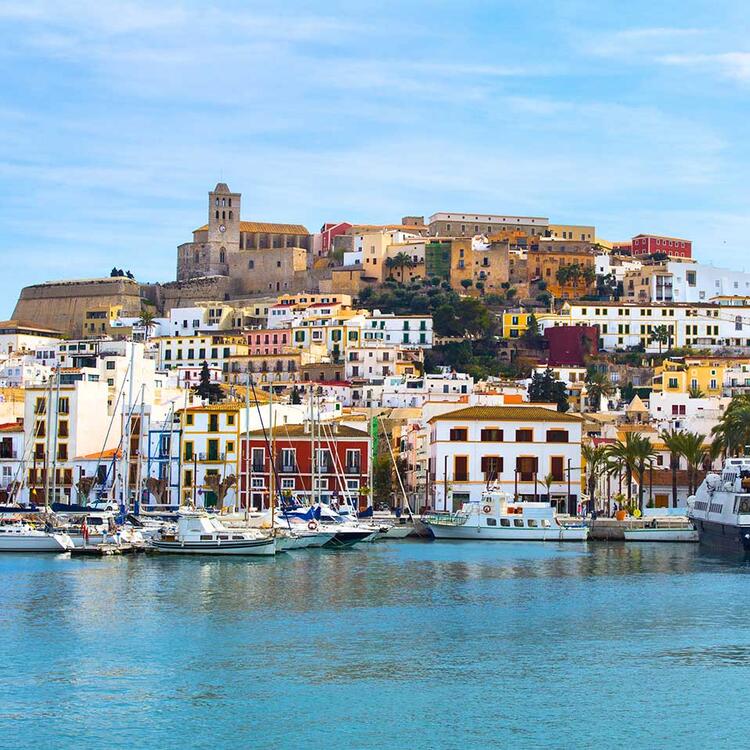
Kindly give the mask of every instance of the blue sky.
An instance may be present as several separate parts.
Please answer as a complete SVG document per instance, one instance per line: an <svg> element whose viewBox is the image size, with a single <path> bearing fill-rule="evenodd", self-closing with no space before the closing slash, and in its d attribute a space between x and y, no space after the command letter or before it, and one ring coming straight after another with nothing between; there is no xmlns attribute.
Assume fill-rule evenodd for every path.
<svg viewBox="0 0 750 750"><path fill-rule="evenodd" d="M206 194L220 178L243 195L243 218L304 223L313 232L325 221L392 222L407 214L428 214L442 210L544 215L556 222L595 224L601 237L619 240L645 230L692 238L700 260L750 270L745 241L750 234L749 166L750 12L744 2L618 2L498 0L491 2L284 2L116 3L105 0L0 2L0 215L3 221L0 318L10 315L20 286L49 279L106 275L113 265L129 268L143 281L172 280L177 246L206 218Z"/></svg>

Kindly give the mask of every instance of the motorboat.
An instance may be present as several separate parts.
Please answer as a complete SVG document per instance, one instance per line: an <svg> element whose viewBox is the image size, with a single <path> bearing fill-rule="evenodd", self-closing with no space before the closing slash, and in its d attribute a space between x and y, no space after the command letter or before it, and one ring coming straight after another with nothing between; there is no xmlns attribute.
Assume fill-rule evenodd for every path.
<svg viewBox="0 0 750 750"><path fill-rule="evenodd" d="M692 521L685 516L666 516L664 517L653 517L646 520L644 525L624 529L624 540L630 542L679 542L696 543L700 540L698 533Z"/></svg>
<svg viewBox="0 0 750 750"><path fill-rule="evenodd" d="M316 508L316 513L319 517L318 521L322 530L333 533L333 537L322 546L327 549L348 548L358 543L374 541L381 530L381 525L365 523L341 514L325 503L320 503Z"/></svg>
<svg viewBox="0 0 750 750"><path fill-rule="evenodd" d="M451 513L434 513L425 515L422 520L436 539L502 540L507 541L585 541L588 537L588 529L584 523L562 521L558 516L554 507L546 502L518 502L501 490L489 487L483 492L480 499L463 503L459 511Z"/></svg>
<svg viewBox="0 0 750 750"><path fill-rule="evenodd" d="M75 547L79 548L109 543L142 545L145 541L144 536L139 529L127 522L119 527L116 522L115 514L111 512L101 512L99 513L77 514L67 517L64 530L72 540Z"/></svg>
<svg viewBox="0 0 750 750"><path fill-rule="evenodd" d="M257 529L235 529L224 526L217 517L201 512L180 514L175 530L165 528L151 538L150 542L153 547L161 552L187 554L265 556L274 555L276 551L276 538Z"/></svg>
<svg viewBox="0 0 750 750"><path fill-rule="evenodd" d="M697 490L695 495L687 498L688 518L694 523L698 533L700 543L721 552L745 555L750 555L750 457L726 459L721 472L709 472Z"/></svg>
<svg viewBox="0 0 750 750"><path fill-rule="evenodd" d="M21 519L6 523L0 524L0 551L27 552L66 552L73 548L74 544L70 537L65 533L40 529Z"/></svg>

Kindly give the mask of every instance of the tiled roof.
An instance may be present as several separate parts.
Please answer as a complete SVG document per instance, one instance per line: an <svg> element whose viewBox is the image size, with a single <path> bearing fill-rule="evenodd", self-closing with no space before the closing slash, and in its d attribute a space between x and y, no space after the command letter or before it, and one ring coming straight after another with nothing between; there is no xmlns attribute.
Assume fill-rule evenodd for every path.
<svg viewBox="0 0 750 750"><path fill-rule="evenodd" d="M429 422L451 420L465 420L520 421L582 422L582 418L576 415L568 414L537 406L472 406L438 415L429 420Z"/></svg>
<svg viewBox="0 0 750 750"><path fill-rule="evenodd" d="M307 228L302 225L274 223L270 222L260 222L240 221L240 231L248 233L266 233L296 235L309 235ZM204 225L193 231L207 231L208 225Z"/></svg>
<svg viewBox="0 0 750 750"><path fill-rule="evenodd" d="M322 435L317 436L317 440L325 443L338 437L351 438L360 438L364 439L368 436L367 432L343 425L333 428L322 422ZM309 437L310 433L303 424L293 424L275 427L273 431L273 436L278 438L291 437ZM250 437L264 437L263 430L250 431ZM316 436L319 429L316 425ZM270 431L266 429L266 434Z"/></svg>
<svg viewBox="0 0 750 750"><path fill-rule="evenodd" d="M79 456L74 460L106 460L114 458L119 458L123 455L120 450L116 448L109 449L99 452Z"/></svg>
<svg viewBox="0 0 750 750"><path fill-rule="evenodd" d="M0 424L0 432L6 433L9 432L23 432L24 428L22 423L16 422L9 423Z"/></svg>

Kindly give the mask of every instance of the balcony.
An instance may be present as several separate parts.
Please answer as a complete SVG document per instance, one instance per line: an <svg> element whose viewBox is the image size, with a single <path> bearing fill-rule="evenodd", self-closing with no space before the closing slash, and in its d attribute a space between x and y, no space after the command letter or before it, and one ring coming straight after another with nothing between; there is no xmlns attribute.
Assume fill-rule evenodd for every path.
<svg viewBox="0 0 750 750"><path fill-rule="evenodd" d="M17 451L10 449L0 448L0 459L17 459Z"/></svg>
<svg viewBox="0 0 750 750"><path fill-rule="evenodd" d="M197 456L198 460L202 462L221 462L225 461L226 454L223 452L215 452L211 451L206 453L198 453Z"/></svg>
<svg viewBox="0 0 750 750"><path fill-rule="evenodd" d="M293 463L287 463L277 462L277 470L281 473L293 473L295 474L299 472L299 469L297 465Z"/></svg>
<svg viewBox="0 0 750 750"><path fill-rule="evenodd" d="M345 474L361 474L361 466L357 463L352 464L347 464L345 467Z"/></svg>
<svg viewBox="0 0 750 750"><path fill-rule="evenodd" d="M263 463L253 463L251 466L251 472L256 473L264 473L265 471L265 464Z"/></svg>

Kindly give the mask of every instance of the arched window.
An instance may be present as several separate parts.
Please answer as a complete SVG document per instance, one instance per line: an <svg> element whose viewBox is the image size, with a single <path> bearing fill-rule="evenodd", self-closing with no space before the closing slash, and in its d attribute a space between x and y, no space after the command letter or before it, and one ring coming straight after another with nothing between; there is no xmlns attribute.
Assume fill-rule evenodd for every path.
<svg viewBox="0 0 750 750"><path fill-rule="evenodd" d="M228 200L228 206L231 207L232 205L232 200L230 197Z"/></svg>
<svg viewBox="0 0 750 750"><path fill-rule="evenodd" d="M200 255L198 251L195 251L194 256L194 263L197 264L199 263L200 259Z"/></svg>
<svg viewBox="0 0 750 750"><path fill-rule="evenodd" d="M222 211L222 218L223 220L226 219L226 212L224 211Z"/></svg>
<svg viewBox="0 0 750 750"><path fill-rule="evenodd" d="M231 221L233 217L233 213L230 209L229 214L229 220Z"/></svg>
<svg viewBox="0 0 750 750"><path fill-rule="evenodd" d="M215 212L215 217L218 221L219 217L219 212L217 209Z"/></svg>
<svg viewBox="0 0 750 750"><path fill-rule="evenodd" d="M222 198L221 201L222 208L223 207L226 205L225 198Z"/></svg>
<svg viewBox="0 0 750 750"><path fill-rule="evenodd" d="M220 251L220 263L224 264L226 261L226 257L225 248L221 248Z"/></svg>
<svg viewBox="0 0 750 750"><path fill-rule="evenodd" d="M215 206L217 206L218 208L219 203L219 199L217 198L215 198Z"/></svg>

